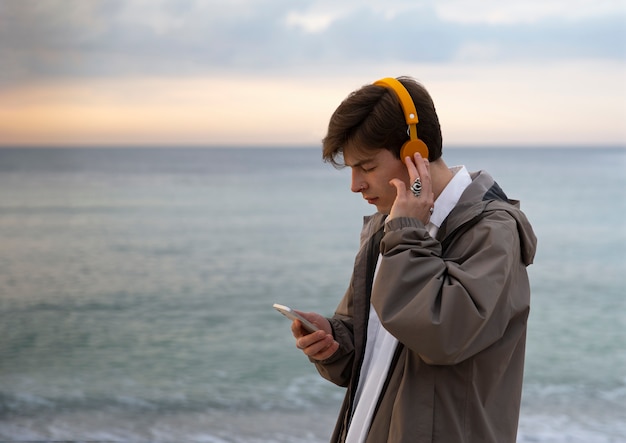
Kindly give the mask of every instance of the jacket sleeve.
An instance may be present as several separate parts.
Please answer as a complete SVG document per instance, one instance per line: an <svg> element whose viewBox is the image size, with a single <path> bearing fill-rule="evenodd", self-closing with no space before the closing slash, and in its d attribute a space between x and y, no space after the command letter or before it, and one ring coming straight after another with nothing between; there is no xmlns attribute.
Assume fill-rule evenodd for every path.
<svg viewBox="0 0 626 443"><path fill-rule="evenodd" d="M515 220L503 211L495 211L486 215L446 250L446 257L442 259L441 244L430 236L422 223L416 219L400 218L388 221L381 245L382 259L372 294L372 302L385 328L409 349L419 354L426 363L442 365L458 363L482 351L503 336L511 318L518 313L527 312L528 302L524 297L515 295L515 286L520 276L520 244Z"/></svg>

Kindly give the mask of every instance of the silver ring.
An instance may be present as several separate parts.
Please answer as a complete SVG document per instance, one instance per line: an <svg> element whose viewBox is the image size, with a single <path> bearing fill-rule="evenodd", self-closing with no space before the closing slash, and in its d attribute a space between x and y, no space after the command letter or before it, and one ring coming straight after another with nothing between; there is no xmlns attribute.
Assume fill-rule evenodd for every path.
<svg viewBox="0 0 626 443"><path fill-rule="evenodd" d="M429 210L429 211L432 216L433 210L434 212L434 207L431 207Z"/></svg>
<svg viewBox="0 0 626 443"><path fill-rule="evenodd" d="M410 188L411 191L415 197L419 197L421 193L422 187L421 181L419 177L415 179Z"/></svg>

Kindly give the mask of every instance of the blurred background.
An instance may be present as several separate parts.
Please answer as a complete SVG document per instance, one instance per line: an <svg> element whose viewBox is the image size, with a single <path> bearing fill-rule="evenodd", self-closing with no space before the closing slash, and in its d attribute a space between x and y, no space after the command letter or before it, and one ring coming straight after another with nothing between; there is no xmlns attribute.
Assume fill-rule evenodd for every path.
<svg viewBox="0 0 626 443"><path fill-rule="evenodd" d="M533 292L519 442L626 442L626 320L624 295L626 268L626 40L624 4L614 1L343 1L144 1L0 1L0 440L106 440L310 443L327 441L344 392L323 381L295 348L287 321L270 307L275 302L330 315L348 285L363 215L374 210L349 190L349 171L337 171L322 162L319 147L329 116L349 92L380 77L410 75L422 82L433 95L443 128L446 162L489 171L512 198L519 198L540 239L537 259L529 269Z"/></svg>

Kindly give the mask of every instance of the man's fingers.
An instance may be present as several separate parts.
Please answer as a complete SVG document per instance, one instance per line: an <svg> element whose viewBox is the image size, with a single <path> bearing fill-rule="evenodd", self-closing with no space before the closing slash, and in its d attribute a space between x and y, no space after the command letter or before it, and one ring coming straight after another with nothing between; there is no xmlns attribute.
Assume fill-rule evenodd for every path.
<svg viewBox="0 0 626 443"><path fill-rule="evenodd" d="M324 359L331 355L338 349L338 344L330 334L324 335L319 333L319 331L302 337L296 341L296 347L304 352L308 356L318 359ZM332 352L328 352L332 350Z"/></svg>
<svg viewBox="0 0 626 443"><path fill-rule="evenodd" d="M401 180L397 178L393 178L389 183L396 188L397 192L397 196L399 196L404 192L406 192L406 184Z"/></svg>
<svg viewBox="0 0 626 443"><path fill-rule="evenodd" d="M338 342L337 342L333 340L331 344L320 352L316 354L311 356L313 358L317 360L325 360L329 358L338 350L339 346Z"/></svg>
<svg viewBox="0 0 626 443"><path fill-rule="evenodd" d="M304 331L302 324L300 320L297 319L292 322L291 326L291 330L294 337L298 339L304 335L303 331Z"/></svg>
<svg viewBox="0 0 626 443"><path fill-rule="evenodd" d="M429 167L429 165L428 160L424 159L418 154L416 154L415 157L415 161L414 163L416 167L416 171L418 175L421 179L428 178L430 178Z"/></svg>
<svg viewBox="0 0 626 443"><path fill-rule="evenodd" d="M405 157L404 162L407 168L407 170L409 174L409 176L412 181L420 175L416 166L417 160L419 154L416 154L415 159L413 159L410 157Z"/></svg>
<svg viewBox="0 0 626 443"><path fill-rule="evenodd" d="M330 337L325 338L327 339L321 341L315 344L320 346L319 349L312 347L310 349L306 349L305 354L317 360L324 360L328 358L334 354L338 350L339 346L338 342L337 342Z"/></svg>

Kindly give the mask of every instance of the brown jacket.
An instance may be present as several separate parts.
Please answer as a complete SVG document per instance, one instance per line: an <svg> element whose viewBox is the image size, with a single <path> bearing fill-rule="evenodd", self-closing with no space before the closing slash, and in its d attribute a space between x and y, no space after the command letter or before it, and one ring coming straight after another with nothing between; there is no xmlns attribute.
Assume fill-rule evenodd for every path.
<svg viewBox="0 0 626 443"><path fill-rule="evenodd" d="M522 385L527 319L529 311L530 292L526 266L532 263L536 247L536 238L529 223L516 202L507 200L503 192L487 173L472 173L472 182L433 239L419 220L407 218L394 219L385 225L382 213L366 218L350 285L330 322L340 349L326 361L316 363L319 373L332 382L348 388L332 441L343 442L348 428L364 350L370 300L383 326L398 339L399 343L369 431L367 442L439 442L443 443L470 442L514 443L516 439ZM375 285L372 280L379 251L382 258Z"/></svg>

